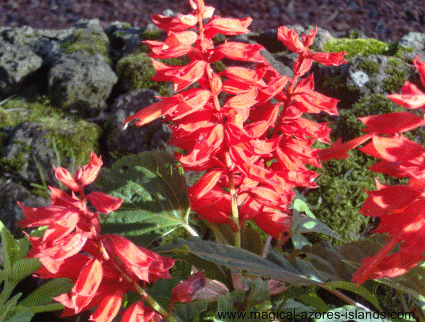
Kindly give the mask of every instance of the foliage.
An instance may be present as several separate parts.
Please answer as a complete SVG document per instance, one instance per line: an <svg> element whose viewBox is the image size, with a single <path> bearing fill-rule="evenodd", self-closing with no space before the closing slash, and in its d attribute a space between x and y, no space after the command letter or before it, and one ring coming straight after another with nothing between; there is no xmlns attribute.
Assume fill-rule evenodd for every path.
<svg viewBox="0 0 425 322"><path fill-rule="evenodd" d="M37 258L25 258L30 248L30 244L27 237L15 240L0 220L0 233L2 245L2 256L0 264L0 282L3 286L0 296L0 320L7 322L17 322L15 321L29 322L36 313L61 309L64 307L59 303L53 303L52 298L71 289L71 284L65 279L59 279L53 280L43 285L22 300L22 293L18 293L12 296L14 290L18 283L39 269L42 265ZM35 236L40 231L36 231L30 236Z"/></svg>

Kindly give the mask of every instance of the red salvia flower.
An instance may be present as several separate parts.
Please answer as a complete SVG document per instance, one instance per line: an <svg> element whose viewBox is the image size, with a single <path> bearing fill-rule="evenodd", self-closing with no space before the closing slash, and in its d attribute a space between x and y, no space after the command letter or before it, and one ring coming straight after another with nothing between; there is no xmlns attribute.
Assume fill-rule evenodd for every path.
<svg viewBox="0 0 425 322"><path fill-rule="evenodd" d="M329 144L329 128L301 118L303 112L317 113L323 111L335 115L337 100L325 96L314 91L314 83L311 75L297 83L297 78L301 76L310 68L312 60L328 65L338 65L345 62L342 53L310 53L309 49L317 30L313 30L300 41L296 32L280 26L277 37L289 48L299 55L293 79L280 75L259 52L264 49L261 45L227 41L215 48L212 39L216 34L233 35L247 33L251 18L235 19L212 16L212 11L199 0L188 2L195 11L188 15L175 17L153 16L154 23L169 34L165 42L146 41L152 51L148 56L161 59L186 55L192 60L187 66L170 66L153 60L157 72L153 80L172 81L178 94L147 107L126 119L123 123L124 127L134 119L138 119L137 125L143 125L163 115L165 121L172 121L173 138L170 144L188 151L186 155L175 153L177 159L185 170L208 171L189 191L192 210L206 219L218 223L228 223L235 229L239 229L245 220L267 221L260 226L277 239L282 237L282 233L289 231L290 216L288 206L294 194L291 188L295 186L315 187L316 173L305 168L306 162L320 168L317 151L310 147L316 139ZM232 66L217 74L211 64L223 58L254 63L252 68ZM232 216L232 198L236 198L240 215L237 223ZM218 95L225 95L225 104L220 106ZM199 88L184 90L187 86L199 83ZM273 98L281 102L275 105L267 101ZM233 196L227 190L232 184L235 192ZM201 23L202 19L211 18L207 23ZM279 108L283 106L283 111L279 117ZM272 160L278 161L267 165ZM274 128L273 134L268 133Z"/></svg>

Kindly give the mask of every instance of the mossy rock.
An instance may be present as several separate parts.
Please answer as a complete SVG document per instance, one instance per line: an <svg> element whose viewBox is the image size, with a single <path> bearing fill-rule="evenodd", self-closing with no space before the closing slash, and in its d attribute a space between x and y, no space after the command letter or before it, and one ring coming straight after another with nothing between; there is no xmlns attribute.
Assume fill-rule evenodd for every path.
<svg viewBox="0 0 425 322"><path fill-rule="evenodd" d="M150 89L158 92L163 96L172 96L172 91L169 82L155 82L150 79L155 75L156 71L153 67L151 59L147 55L147 53L138 51L124 57L118 61L116 68L116 72L120 80L128 90L132 90L140 88ZM187 65L190 60L187 56L182 57L160 60L167 65Z"/></svg>
<svg viewBox="0 0 425 322"><path fill-rule="evenodd" d="M64 52L68 54L74 53L79 50L82 50L91 55L101 54L104 58L106 63L112 66L112 62L110 58L108 53L109 43L109 39L105 33L98 33L92 32L87 29L79 28L75 32L71 38L67 41L61 44L61 48L63 48Z"/></svg>
<svg viewBox="0 0 425 322"><path fill-rule="evenodd" d="M7 127L13 127L23 122L24 119L27 122L39 121L43 119L52 117L60 119L65 117L64 111L54 106L46 95L42 95L30 100L26 100L22 98L18 97L8 100L7 102L0 106L0 129Z"/></svg>
<svg viewBox="0 0 425 322"><path fill-rule="evenodd" d="M41 131L47 130L47 141L50 142L48 148L54 150L56 157L55 164L65 167L78 164L84 164L88 161L91 151L98 152L98 142L101 132L100 126L81 119L80 120L66 117L64 112L53 105L46 96L41 96L29 101L25 101L20 98L15 98L10 100L0 107L0 129L15 127L23 122L33 122L39 124ZM23 163L28 161L22 158L30 147L23 146L23 150L18 153L14 161L1 159L0 164L8 172L21 169ZM4 148L5 140L6 136L4 132L0 132L0 149Z"/></svg>
<svg viewBox="0 0 425 322"><path fill-rule="evenodd" d="M343 57L348 61L356 55L365 56L376 54L380 55L393 56L400 58L402 58L402 54L406 52L410 52L413 50L411 48L403 46L399 46L398 43L388 43L376 40L371 38L363 39L340 38L336 38L324 44L324 52L340 52L344 51L349 54Z"/></svg>

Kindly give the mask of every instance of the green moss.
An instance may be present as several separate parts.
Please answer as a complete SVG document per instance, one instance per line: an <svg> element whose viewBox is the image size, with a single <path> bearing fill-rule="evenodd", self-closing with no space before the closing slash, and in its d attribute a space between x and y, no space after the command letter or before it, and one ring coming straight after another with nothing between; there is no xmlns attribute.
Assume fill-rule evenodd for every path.
<svg viewBox="0 0 425 322"><path fill-rule="evenodd" d="M130 82L131 86L131 90L139 88L145 88L154 90L159 92L163 96L168 96L171 94L169 88L168 83L162 82L155 82L150 79L155 75L155 70L153 67L152 62L146 53L137 52L126 56L119 60L116 67L116 71L119 78L122 78Z"/></svg>
<svg viewBox="0 0 425 322"><path fill-rule="evenodd" d="M13 127L25 121L30 122L42 120L43 118L50 117L60 118L64 117L64 113L53 106L47 96L44 95L31 100L25 100L21 98L14 98L8 101L0 107L0 129L6 127Z"/></svg>
<svg viewBox="0 0 425 322"><path fill-rule="evenodd" d="M359 64L359 68L366 72L370 77L372 77L376 75L379 71L380 70L379 65L377 62L370 60L364 60Z"/></svg>
<svg viewBox="0 0 425 322"><path fill-rule="evenodd" d="M82 28L78 28L75 32L71 38L67 41L61 44L61 46L67 54L73 53L79 50L82 50L91 55L99 54L103 55L106 62L110 65L113 63L109 57L108 52L109 40L106 34L100 34L92 32Z"/></svg>
<svg viewBox="0 0 425 322"><path fill-rule="evenodd" d="M348 55L344 56L347 60L357 55L366 56L376 54L391 56L395 56L402 59L402 53L411 51L411 49L407 47L402 47L395 43L388 43L369 38L367 39L356 39L344 38L338 39L336 38L324 44L323 51L326 52L339 52L344 51L348 53Z"/></svg>
<svg viewBox="0 0 425 322"><path fill-rule="evenodd" d="M338 75L334 77L329 77L324 80L321 85L323 89L330 92L334 92L342 89L343 87L344 89L343 79L343 75Z"/></svg>
<svg viewBox="0 0 425 322"><path fill-rule="evenodd" d="M371 157L357 150L348 151L349 158L341 160L331 160L323 164L323 168L315 171L322 173L316 181L320 188L310 190L306 196L309 204L318 206L313 212L318 218L338 233L346 242L357 239L357 237L367 226L369 219L358 212L367 196L366 192L362 188L371 191L377 190L374 179L376 176L380 182L393 185L406 183L406 179L392 178L382 174L372 172L366 168L380 160ZM381 114L404 110L383 95L374 94L367 97L363 97L349 109L340 111L338 119L335 123L330 136L333 142L339 137L345 142L365 134L362 130L365 126L356 118L371 115ZM323 240L330 240L335 244L341 244L340 242L324 235L313 234L309 237L312 242ZM315 143L314 147L321 148L326 146L321 143ZM421 135L417 132L416 136ZM424 133L421 134L425 138Z"/></svg>
<svg viewBox="0 0 425 322"><path fill-rule="evenodd" d="M67 160L75 159L75 164L86 164L89 159L91 151L97 153L99 149L98 146L98 141L100 137L101 131L100 127L93 123L89 123L84 120L72 121L65 119L47 118L41 123L42 129L48 130L48 137L50 140L50 148L54 148L53 143L53 138L61 160ZM71 164L66 163L60 165L63 167L69 167Z"/></svg>
<svg viewBox="0 0 425 322"><path fill-rule="evenodd" d="M407 71L404 67L403 63L395 58L389 58L387 67L385 68L385 72L391 76L385 79L384 79L382 85L383 89L389 93L395 93L399 91L404 84L407 79Z"/></svg>
<svg viewBox="0 0 425 322"><path fill-rule="evenodd" d="M54 136L56 145L60 155L60 159L69 159L74 157L76 162L83 164L88 160L91 151L98 152L98 141L101 131L100 127L93 123L89 123L84 120L71 121L64 118L64 112L54 107L46 96L42 96L29 101L25 101L19 98L11 99L2 106L0 106L0 129L6 127L13 127L23 122L36 122L40 124L42 129L49 130L48 138L50 138L51 144L50 148L54 148L52 139ZM2 163L4 167L13 167L17 169L22 166L24 160L20 160L19 153L16 158L16 162L4 161L9 164Z"/></svg>
<svg viewBox="0 0 425 322"><path fill-rule="evenodd" d="M145 29L142 34L143 39L146 40L159 40L161 37L165 32L157 27L155 26L150 27L152 28L145 28Z"/></svg>
<svg viewBox="0 0 425 322"><path fill-rule="evenodd" d="M348 37L346 38L353 39L358 39L359 35L359 33L352 29L351 29L348 34Z"/></svg>

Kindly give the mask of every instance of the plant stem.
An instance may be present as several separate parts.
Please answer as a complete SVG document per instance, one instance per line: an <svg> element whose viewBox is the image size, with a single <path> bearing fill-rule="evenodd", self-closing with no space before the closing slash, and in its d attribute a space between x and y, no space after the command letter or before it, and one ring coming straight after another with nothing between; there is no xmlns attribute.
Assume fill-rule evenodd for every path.
<svg viewBox="0 0 425 322"><path fill-rule="evenodd" d="M371 312L371 310L363 305L355 301L349 297L337 290L333 289L329 289L325 287L324 287L325 289L349 304L350 304L360 309ZM319 284L318 286L320 286Z"/></svg>
<svg viewBox="0 0 425 322"><path fill-rule="evenodd" d="M261 257L264 259L266 258L271 244L272 238L272 236L268 235Z"/></svg>
<svg viewBox="0 0 425 322"><path fill-rule="evenodd" d="M186 232L187 230L189 234L194 237L199 237L199 234L189 225L185 225L183 226L186 230Z"/></svg>

